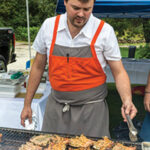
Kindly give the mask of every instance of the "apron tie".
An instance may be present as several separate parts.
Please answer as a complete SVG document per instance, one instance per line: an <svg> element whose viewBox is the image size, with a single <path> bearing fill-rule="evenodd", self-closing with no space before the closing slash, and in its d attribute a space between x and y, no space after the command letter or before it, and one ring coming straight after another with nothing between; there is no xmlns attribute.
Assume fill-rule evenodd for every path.
<svg viewBox="0 0 150 150"><path fill-rule="evenodd" d="M69 111L70 109L70 105L67 103L65 103L65 106L64 106L62 111L65 112ZM104 99L99 99L101 100L90 101L85 103L85 104L89 104L96 103L104 101Z"/></svg>
<svg viewBox="0 0 150 150"><path fill-rule="evenodd" d="M69 111L70 109L70 105L67 103L65 103L65 106L64 106L62 111L65 112Z"/></svg>

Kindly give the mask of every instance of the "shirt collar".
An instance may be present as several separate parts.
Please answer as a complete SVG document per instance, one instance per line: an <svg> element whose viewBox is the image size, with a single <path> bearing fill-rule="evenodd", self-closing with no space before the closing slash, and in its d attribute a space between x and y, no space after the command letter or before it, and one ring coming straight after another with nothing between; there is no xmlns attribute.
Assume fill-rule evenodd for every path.
<svg viewBox="0 0 150 150"><path fill-rule="evenodd" d="M60 18L58 29L58 32L62 30L67 29L67 13L63 14L62 14Z"/></svg>
<svg viewBox="0 0 150 150"><path fill-rule="evenodd" d="M91 14L91 17L90 15L89 19L85 25L80 32L80 34L84 34L86 37L91 38L92 36L92 27L93 17L94 19L93 14Z"/></svg>
<svg viewBox="0 0 150 150"><path fill-rule="evenodd" d="M91 14L88 21L87 22L83 28L81 29L80 34L84 34L86 37L91 38L92 34L92 27L93 17L94 19L93 14ZM60 24L58 27L58 32L63 30L66 29L67 30L68 29L67 22L67 13L61 15L59 24Z"/></svg>

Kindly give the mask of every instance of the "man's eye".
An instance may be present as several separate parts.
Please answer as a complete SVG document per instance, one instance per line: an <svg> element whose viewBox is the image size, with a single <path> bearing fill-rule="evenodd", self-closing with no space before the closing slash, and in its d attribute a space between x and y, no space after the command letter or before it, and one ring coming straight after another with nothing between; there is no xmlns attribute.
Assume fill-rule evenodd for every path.
<svg viewBox="0 0 150 150"><path fill-rule="evenodd" d="M87 8L84 8L84 11L89 11L91 9Z"/></svg>
<svg viewBox="0 0 150 150"><path fill-rule="evenodd" d="M79 10L81 8L75 7L72 8L75 10Z"/></svg>

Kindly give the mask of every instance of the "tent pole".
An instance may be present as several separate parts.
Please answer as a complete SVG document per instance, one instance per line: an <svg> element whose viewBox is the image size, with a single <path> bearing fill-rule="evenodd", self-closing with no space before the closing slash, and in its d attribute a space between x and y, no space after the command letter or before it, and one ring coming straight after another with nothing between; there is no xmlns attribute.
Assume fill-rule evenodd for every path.
<svg viewBox="0 0 150 150"><path fill-rule="evenodd" d="M30 30L29 17L29 11L28 0L26 0L26 9L27 19L27 23L28 35L28 39L29 53L29 60L31 60L31 50L30 37Z"/></svg>

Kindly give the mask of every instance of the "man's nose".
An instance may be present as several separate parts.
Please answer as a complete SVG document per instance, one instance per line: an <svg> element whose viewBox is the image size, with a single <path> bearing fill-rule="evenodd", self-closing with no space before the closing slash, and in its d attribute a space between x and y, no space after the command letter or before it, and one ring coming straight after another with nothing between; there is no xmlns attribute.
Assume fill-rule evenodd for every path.
<svg viewBox="0 0 150 150"><path fill-rule="evenodd" d="M80 17L83 17L84 15L84 10L81 9L78 13L79 18Z"/></svg>

